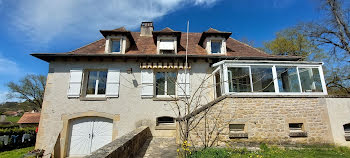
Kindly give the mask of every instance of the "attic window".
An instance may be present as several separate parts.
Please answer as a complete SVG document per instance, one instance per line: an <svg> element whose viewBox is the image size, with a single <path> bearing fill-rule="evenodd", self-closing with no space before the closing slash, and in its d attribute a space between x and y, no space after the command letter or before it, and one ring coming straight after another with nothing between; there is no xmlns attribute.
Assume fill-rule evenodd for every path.
<svg viewBox="0 0 350 158"><path fill-rule="evenodd" d="M161 54L173 54L175 49L175 47L174 40L168 39L161 39L159 45L159 49Z"/></svg>
<svg viewBox="0 0 350 158"><path fill-rule="evenodd" d="M114 53L112 52L119 53L121 52L121 40L119 39L117 40L112 40L111 47L111 52Z"/></svg>
<svg viewBox="0 0 350 158"><path fill-rule="evenodd" d="M212 40L211 43L211 52L212 54L221 53L222 43L222 41L220 40Z"/></svg>

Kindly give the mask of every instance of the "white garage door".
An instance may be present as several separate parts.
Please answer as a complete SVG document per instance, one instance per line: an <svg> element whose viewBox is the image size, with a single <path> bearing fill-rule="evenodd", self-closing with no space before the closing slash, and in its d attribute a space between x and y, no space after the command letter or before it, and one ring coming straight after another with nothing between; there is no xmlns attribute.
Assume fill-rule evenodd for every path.
<svg viewBox="0 0 350 158"><path fill-rule="evenodd" d="M113 121L110 119L103 118L97 117L83 117L85 118L80 118L72 120L70 124L71 133L70 137L69 152L69 156L82 156L87 155L91 153L105 145L111 142L112 140Z"/></svg>

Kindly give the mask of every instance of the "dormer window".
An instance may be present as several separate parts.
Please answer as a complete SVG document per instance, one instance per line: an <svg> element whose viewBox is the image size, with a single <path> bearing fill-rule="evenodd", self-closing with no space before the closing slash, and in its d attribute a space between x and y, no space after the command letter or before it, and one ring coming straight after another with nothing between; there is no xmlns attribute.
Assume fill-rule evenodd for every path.
<svg viewBox="0 0 350 158"><path fill-rule="evenodd" d="M120 39L116 40L114 38L112 41L111 48L111 52L114 53L120 53L121 51L121 40Z"/></svg>
<svg viewBox="0 0 350 158"><path fill-rule="evenodd" d="M177 44L176 37L162 36L164 37L157 37L157 48L159 49L157 49L159 54L176 54L177 50Z"/></svg>
<svg viewBox="0 0 350 158"><path fill-rule="evenodd" d="M174 54L175 47L174 42L174 40L168 39L161 39L159 44L159 48L160 54Z"/></svg>
<svg viewBox="0 0 350 158"><path fill-rule="evenodd" d="M213 54L217 53L221 53L222 43L222 41L220 40L212 40L211 43L211 53Z"/></svg>

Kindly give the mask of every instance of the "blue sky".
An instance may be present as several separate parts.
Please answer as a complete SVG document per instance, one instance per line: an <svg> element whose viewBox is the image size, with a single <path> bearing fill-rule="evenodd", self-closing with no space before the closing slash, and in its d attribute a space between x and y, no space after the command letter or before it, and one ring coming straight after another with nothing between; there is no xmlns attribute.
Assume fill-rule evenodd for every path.
<svg viewBox="0 0 350 158"><path fill-rule="evenodd" d="M0 102L5 101L8 90L5 84L10 81L17 81L27 74L41 74L46 75L48 70L48 64L29 55L31 53L53 53L70 51L101 38L100 29L113 29L124 25L127 29L138 32L141 21L153 21L155 26L155 30L159 30L167 27L180 31L186 31L186 21L190 20L190 32L202 32L212 27L219 30L232 32L232 37L240 40L244 38L255 42L253 46L260 47L264 41L273 40L276 31L295 25L300 22L310 21L319 19L321 16L318 10L319 4L319 0L151 0L147 1L143 0L51 0L0 0Z"/></svg>

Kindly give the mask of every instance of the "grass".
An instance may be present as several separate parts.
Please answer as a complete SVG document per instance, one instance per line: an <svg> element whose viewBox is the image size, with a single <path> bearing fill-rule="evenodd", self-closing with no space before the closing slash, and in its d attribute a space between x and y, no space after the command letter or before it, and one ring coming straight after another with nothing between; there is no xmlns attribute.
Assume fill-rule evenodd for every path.
<svg viewBox="0 0 350 158"><path fill-rule="evenodd" d="M17 121L22 117L20 116L8 116L7 115L6 120L11 122L15 124L17 124Z"/></svg>
<svg viewBox="0 0 350 158"><path fill-rule="evenodd" d="M0 158L21 158L22 156L30 151L31 151L35 148L33 147L29 147L25 148L17 149L14 150L2 152L0 152Z"/></svg>
<svg viewBox="0 0 350 158"><path fill-rule="evenodd" d="M192 158L203 158L201 157L210 158L282 158L286 157L295 158L350 158L350 148L344 147L308 147L300 149L287 149L289 148L284 149L276 147L269 147L263 144L260 148L262 150L256 151L248 151L247 149L229 148L209 148L202 150L193 152L190 156Z"/></svg>

